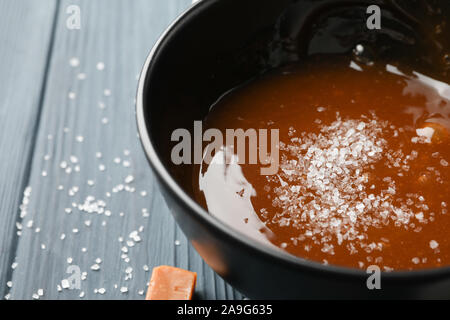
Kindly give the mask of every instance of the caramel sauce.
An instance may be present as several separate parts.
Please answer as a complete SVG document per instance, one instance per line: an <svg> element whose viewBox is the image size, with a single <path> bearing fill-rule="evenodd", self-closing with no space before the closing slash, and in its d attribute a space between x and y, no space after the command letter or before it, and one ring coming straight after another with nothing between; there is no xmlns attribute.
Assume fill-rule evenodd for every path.
<svg viewBox="0 0 450 320"><path fill-rule="evenodd" d="M396 67L384 64L364 65L345 59L335 59L331 62L309 63L279 71L253 81L225 95L212 108L204 123L205 128L217 128L224 132L228 128L279 129L279 169L277 175L265 176L260 174L261 165L213 163L196 167L193 182L195 199L213 215L232 227L253 238L297 256L323 263L358 268L377 265L387 271L431 268L450 265L450 215L448 211L450 188L449 182L450 168L450 86L416 72L403 72Z"/></svg>

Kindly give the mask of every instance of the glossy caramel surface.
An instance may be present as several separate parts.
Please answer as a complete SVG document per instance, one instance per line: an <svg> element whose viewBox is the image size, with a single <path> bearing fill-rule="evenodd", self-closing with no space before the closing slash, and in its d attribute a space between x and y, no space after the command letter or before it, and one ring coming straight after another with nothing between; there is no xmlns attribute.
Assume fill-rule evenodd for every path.
<svg viewBox="0 0 450 320"><path fill-rule="evenodd" d="M445 83L416 72L402 72L401 68L384 64L367 66L345 59L337 59L324 63L311 63L279 71L252 82L225 95L212 109L204 123L204 129L217 128L224 132L228 128L278 129L280 137L279 152L279 169L277 175L265 176L260 174L261 165L247 164L222 164L218 162L197 166L193 179L194 196L210 213L242 233L297 256L323 263L359 268L376 265L388 271L430 268L450 265L449 163L450 159L450 87Z"/></svg>

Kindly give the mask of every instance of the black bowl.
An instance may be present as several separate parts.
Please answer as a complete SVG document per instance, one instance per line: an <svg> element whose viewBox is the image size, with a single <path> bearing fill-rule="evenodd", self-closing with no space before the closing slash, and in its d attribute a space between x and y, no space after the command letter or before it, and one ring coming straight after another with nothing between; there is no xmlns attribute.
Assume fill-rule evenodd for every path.
<svg viewBox="0 0 450 320"><path fill-rule="evenodd" d="M225 225L210 214L191 198L192 186L186 182L192 174L191 166L175 166L170 162L171 134L176 128L185 128L192 131L194 120L204 119L212 104L227 91L271 69L298 62L311 55L334 54L351 54L356 44L365 44L369 55L363 59L382 59L388 61L406 60L418 69L447 70L441 59L445 48L449 48L446 29L434 34L436 20L450 11L448 1L414 1L264 0L204 0L190 8L170 26L154 47L145 64L139 85L137 101L137 118L140 135L147 157L160 183L162 193L177 222L200 255L219 275L249 298L429 298L450 298L450 268L405 272L381 273L381 290L368 290L366 283L368 276L366 271L321 264L296 257L257 242ZM382 8L382 30L368 30L366 24L368 5L377 4Z"/></svg>

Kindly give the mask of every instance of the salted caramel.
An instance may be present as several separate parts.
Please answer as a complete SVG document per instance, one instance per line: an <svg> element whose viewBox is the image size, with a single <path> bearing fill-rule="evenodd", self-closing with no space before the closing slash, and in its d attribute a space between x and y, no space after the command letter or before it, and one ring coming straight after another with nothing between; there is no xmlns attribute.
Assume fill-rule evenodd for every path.
<svg viewBox="0 0 450 320"><path fill-rule="evenodd" d="M212 108L204 123L205 128L216 128L224 132L230 128L279 129L279 166L276 175L261 175L260 168L264 165L216 161L196 167L193 179L194 197L213 215L244 234L296 256L322 263L358 268L376 265L387 271L431 268L450 265L450 215L448 211L450 186L449 182L450 168L450 85L418 72L402 71L401 67L379 63L363 65L345 58L335 58L320 63L316 61L280 70L253 81L225 95ZM224 145L224 153L216 152L215 156L218 160L230 153Z"/></svg>

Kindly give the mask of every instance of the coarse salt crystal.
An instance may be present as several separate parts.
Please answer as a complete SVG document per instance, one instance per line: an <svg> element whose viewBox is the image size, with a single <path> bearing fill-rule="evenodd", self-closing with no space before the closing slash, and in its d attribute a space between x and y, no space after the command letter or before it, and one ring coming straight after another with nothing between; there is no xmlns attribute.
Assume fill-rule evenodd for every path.
<svg viewBox="0 0 450 320"><path fill-rule="evenodd" d="M70 59L69 62L70 66L73 67L78 67L80 64L80 60L78 58L74 57Z"/></svg>
<svg viewBox="0 0 450 320"><path fill-rule="evenodd" d="M68 280L67 279L63 279L61 282L61 285L63 289L66 289L70 287L70 284Z"/></svg>
<svg viewBox="0 0 450 320"><path fill-rule="evenodd" d="M105 69L105 63L101 62L98 62L96 66L97 70L102 71Z"/></svg>
<svg viewBox="0 0 450 320"><path fill-rule="evenodd" d="M439 246L438 242L434 241L436 240L431 240L429 244L431 249L435 249Z"/></svg>

